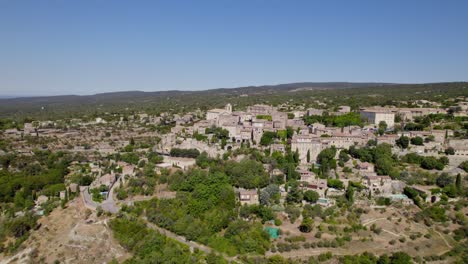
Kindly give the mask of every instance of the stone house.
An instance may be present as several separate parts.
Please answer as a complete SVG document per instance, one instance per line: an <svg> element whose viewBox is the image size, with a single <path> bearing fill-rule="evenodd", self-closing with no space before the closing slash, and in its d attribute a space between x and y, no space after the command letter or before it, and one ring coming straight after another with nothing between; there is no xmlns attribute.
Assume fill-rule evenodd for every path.
<svg viewBox="0 0 468 264"><path fill-rule="evenodd" d="M259 196L257 190L253 189L246 189L240 188L239 190L238 188L239 200L242 206L243 205L250 205L259 204Z"/></svg>

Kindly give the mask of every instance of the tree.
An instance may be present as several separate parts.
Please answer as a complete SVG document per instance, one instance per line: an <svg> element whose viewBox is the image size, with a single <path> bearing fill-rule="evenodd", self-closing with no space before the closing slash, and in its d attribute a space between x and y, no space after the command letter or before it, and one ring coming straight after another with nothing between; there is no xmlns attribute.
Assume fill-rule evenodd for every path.
<svg viewBox="0 0 468 264"><path fill-rule="evenodd" d="M296 149L293 155L293 160L295 164L296 162L296 164L300 162L299 157L299 151L296 147Z"/></svg>
<svg viewBox="0 0 468 264"><path fill-rule="evenodd" d="M456 177L456 180L455 185L457 189L458 192L461 193L463 192L463 188L462 183L461 175L459 172Z"/></svg>
<svg viewBox="0 0 468 264"><path fill-rule="evenodd" d="M338 179L328 179L327 182L327 186L331 188L340 189L344 189L344 185L343 182Z"/></svg>
<svg viewBox="0 0 468 264"><path fill-rule="evenodd" d="M346 150L341 150L339 156L339 160L343 162L345 162L349 161L350 158Z"/></svg>
<svg viewBox="0 0 468 264"><path fill-rule="evenodd" d="M411 138L410 142L412 142L410 143L414 145L418 145L420 146L424 145L424 141L422 137L416 136L418 137Z"/></svg>
<svg viewBox="0 0 468 264"><path fill-rule="evenodd" d="M310 150L307 151L307 157L306 155L307 161L307 163L309 163L311 158L310 155Z"/></svg>
<svg viewBox="0 0 468 264"><path fill-rule="evenodd" d="M424 141L426 142L426 143L435 141L435 136L433 135L428 135L430 136L426 137Z"/></svg>
<svg viewBox="0 0 468 264"><path fill-rule="evenodd" d="M170 152L170 155L174 157L180 157L197 158L200 154L200 153L198 149L186 149L172 148Z"/></svg>
<svg viewBox="0 0 468 264"><path fill-rule="evenodd" d="M243 161L237 162L230 161L226 163L226 174L231 178L231 183L235 186L244 188L248 189L259 188L265 187L269 181L269 175L265 171L263 167L262 163L252 160L248 159L244 159Z"/></svg>
<svg viewBox="0 0 468 264"><path fill-rule="evenodd" d="M196 164L200 167L204 169L208 167L210 164L211 160L208 155L207 152L203 151L196 159Z"/></svg>
<svg viewBox="0 0 468 264"><path fill-rule="evenodd" d="M354 190L353 186L350 185L347 190L345 195L346 195L347 200L352 204L354 201Z"/></svg>
<svg viewBox="0 0 468 264"><path fill-rule="evenodd" d="M149 162L156 164L162 163L164 158L160 155L156 154L158 153L153 152L149 152L146 156L147 156Z"/></svg>
<svg viewBox="0 0 468 264"><path fill-rule="evenodd" d="M305 192L304 193L304 200L306 200L308 202L314 203L318 200L320 196L319 195L316 191L308 190Z"/></svg>
<svg viewBox="0 0 468 264"><path fill-rule="evenodd" d="M453 178L451 177L446 173L442 173L436 180L436 184L440 187L442 188L446 186L451 185L453 182Z"/></svg>
<svg viewBox="0 0 468 264"><path fill-rule="evenodd" d="M269 131L265 131L262 136L260 141L260 145L265 146L267 146L273 143L274 139L277 138L277 133Z"/></svg>
<svg viewBox="0 0 468 264"><path fill-rule="evenodd" d="M409 145L409 141L410 141L408 137L406 136L401 136L400 138L396 140L396 144L400 147L404 149L406 149Z"/></svg>
<svg viewBox="0 0 468 264"><path fill-rule="evenodd" d="M334 158L336 154L336 148L334 147L330 147L332 148L327 148L321 151L317 157L317 162L321 165L321 169L323 173L327 172L331 169L335 169L336 167L336 161Z"/></svg>
<svg viewBox="0 0 468 264"><path fill-rule="evenodd" d="M286 128L287 138L290 139L293 137L294 133L294 131L292 127L288 126Z"/></svg>
<svg viewBox="0 0 468 264"><path fill-rule="evenodd" d="M379 135L383 135L385 132L388 126L386 122L384 121L380 121L378 125L378 133Z"/></svg>
<svg viewBox="0 0 468 264"><path fill-rule="evenodd" d="M294 182L290 184L288 192L286 199L286 202L290 204L295 203L300 203L303 199L303 194L301 190L300 190L297 182Z"/></svg>
<svg viewBox="0 0 468 264"><path fill-rule="evenodd" d="M390 175L395 168L394 167L394 163L391 157L385 156L383 156L375 161L376 169L376 173L379 175Z"/></svg>
<svg viewBox="0 0 468 264"><path fill-rule="evenodd" d="M309 217L304 217L303 221L302 222L299 227L299 230L304 233L310 233L312 231L313 227L313 220Z"/></svg>
<svg viewBox="0 0 468 264"><path fill-rule="evenodd" d="M270 205L270 203L276 199L279 199L279 192L280 194L279 188L278 186L274 184L271 184L269 185L260 191L260 197L259 195L260 204L265 205Z"/></svg>
<svg viewBox="0 0 468 264"><path fill-rule="evenodd" d="M290 163L289 163L285 165L284 173L286 174L288 182L290 180L296 180L300 178L300 176L299 172L296 171L296 168L294 164Z"/></svg>
<svg viewBox="0 0 468 264"><path fill-rule="evenodd" d="M421 167L425 169L430 170L434 169L441 170L444 168L446 160L442 158L447 158L445 157L441 157L439 160L434 157L430 156L428 157L424 157L421 162Z"/></svg>
<svg viewBox="0 0 468 264"><path fill-rule="evenodd" d="M391 264L409 264L413 263L411 256L410 257L407 253L401 252L396 252L392 254L390 258L391 262Z"/></svg>
<svg viewBox="0 0 468 264"><path fill-rule="evenodd" d="M468 172L468 161L465 161L461 163L458 167L462 169L466 172Z"/></svg>
<svg viewBox="0 0 468 264"><path fill-rule="evenodd" d="M448 155L455 155L455 151L453 147L449 147L445 150L445 154Z"/></svg>

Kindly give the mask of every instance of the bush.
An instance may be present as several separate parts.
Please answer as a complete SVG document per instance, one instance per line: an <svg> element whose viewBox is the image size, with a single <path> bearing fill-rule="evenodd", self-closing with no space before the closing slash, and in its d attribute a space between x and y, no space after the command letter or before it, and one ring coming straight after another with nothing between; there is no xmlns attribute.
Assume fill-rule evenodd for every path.
<svg viewBox="0 0 468 264"><path fill-rule="evenodd" d="M382 206L387 206L391 204L391 199L386 197L378 197L376 200L377 205Z"/></svg>
<svg viewBox="0 0 468 264"><path fill-rule="evenodd" d="M411 143L411 144L415 145L419 145L420 146L424 145L424 141L423 138L422 138L418 136L410 139Z"/></svg>
<svg viewBox="0 0 468 264"><path fill-rule="evenodd" d="M311 218L307 217L305 218L304 218L300 226L299 225L299 230L304 233L310 233L312 231L313 227L313 220Z"/></svg>
<svg viewBox="0 0 468 264"><path fill-rule="evenodd" d="M468 161L466 161L462 162L459 166L459 168L463 169L465 172L468 172Z"/></svg>
<svg viewBox="0 0 468 264"><path fill-rule="evenodd" d="M276 218L274 221L275 226L281 226L282 225L282 221L280 219Z"/></svg>
<svg viewBox="0 0 468 264"><path fill-rule="evenodd" d="M373 223L370 229L372 231L376 234L378 235L382 232L382 228L378 227L374 224Z"/></svg>
<svg viewBox="0 0 468 264"><path fill-rule="evenodd" d="M332 258L333 256L331 252L326 252L328 253L321 253L318 257L318 261L323 262L328 260Z"/></svg>
<svg viewBox="0 0 468 264"><path fill-rule="evenodd" d="M450 147L446 149L445 152L446 155L455 155L455 151L454 148Z"/></svg>

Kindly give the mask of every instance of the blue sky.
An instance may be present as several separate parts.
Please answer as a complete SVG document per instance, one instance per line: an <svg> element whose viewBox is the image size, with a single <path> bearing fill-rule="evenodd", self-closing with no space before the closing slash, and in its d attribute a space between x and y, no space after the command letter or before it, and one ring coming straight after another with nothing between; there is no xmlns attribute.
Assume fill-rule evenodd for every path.
<svg viewBox="0 0 468 264"><path fill-rule="evenodd" d="M411 83L468 80L468 1L395 0L389 1L330 0L316 1L273 0L159 1L82 0L78 1L58 0L42 1L0 0L0 95L29 95L92 94L102 92L133 90L153 91L174 89L189 90L309 81L394 82Z"/></svg>

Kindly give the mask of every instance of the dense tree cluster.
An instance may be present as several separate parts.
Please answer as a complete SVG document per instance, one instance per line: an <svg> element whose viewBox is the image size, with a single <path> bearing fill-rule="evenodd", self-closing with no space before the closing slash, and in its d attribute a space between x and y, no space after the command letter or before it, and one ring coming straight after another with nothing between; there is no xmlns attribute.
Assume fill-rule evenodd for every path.
<svg viewBox="0 0 468 264"><path fill-rule="evenodd" d="M38 194L42 193L49 196L57 196L60 191L65 190L64 184L64 177L68 172L67 168L71 160L70 156L62 152L51 153L50 151L36 151L34 156L28 157L15 157L14 160L4 162L4 169L0 171L0 202L15 202L15 205L18 209L29 208L33 205L33 201ZM21 170L19 171L7 169L11 166Z"/></svg>
<svg viewBox="0 0 468 264"><path fill-rule="evenodd" d="M397 164L397 159L392 153L391 149L391 145L384 143L374 146L367 146L363 148L357 148L354 146L349 147L349 154L354 158L360 159L363 162L371 162L375 164L376 172L379 175L389 175L396 178L399 173L396 166Z"/></svg>
<svg viewBox="0 0 468 264"><path fill-rule="evenodd" d="M320 171L324 174L330 170L331 169L336 169L336 158L335 160L336 153L336 148L334 147L330 147L332 148L327 148L321 151L317 157L317 161L320 165Z"/></svg>
<svg viewBox="0 0 468 264"><path fill-rule="evenodd" d="M159 263L190 263L205 260L206 256L192 254L187 246L182 244L163 235L156 231L149 228L141 221L123 216L113 219L109 222L114 236L125 249L133 253L133 257L125 261L125 263L149 263L157 259Z"/></svg>
<svg viewBox="0 0 468 264"><path fill-rule="evenodd" d="M305 116L304 119L306 125L311 125L314 123L319 123L324 124L327 126L334 126L339 127L354 126L352 125L358 126L362 126L363 124L362 120L359 113L357 113L353 112L341 115L331 115L326 112L321 116L315 115L309 116Z"/></svg>
<svg viewBox="0 0 468 264"><path fill-rule="evenodd" d="M29 231L35 228L37 217L28 211L33 208L35 199L40 195L44 195L50 198L49 202L43 204L44 213L48 214L54 207L59 205L54 201L58 200L59 192L65 190L64 178L68 173L68 166L73 158L71 154L63 152L55 152L35 150L33 155L29 156L13 155L7 155L1 156L0 185L0 205L2 209L2 217L0 217L0 251L4 250L3 245L4 239L8 236L16 238L5 250L10 251L14 251L29 236ZM15 216L17 211L25 211L25 215Z"/></svg>
<svg viewBox="0 0 468 264"><path fill-rule="evenodd" d="M277 133L276 132L266 131L265 131L262 136L260 141L260 145L264 146L268 146L272 144L273 143L275 139L279 137Z"/></svg>
<svg viewBox="0 0 468 264"><path fill-rule="evenodd" d="M447 157L441 156L443 157L438 158L431 156L421 156L415 153L409 153L407 154L401 158L401 161L408 163L421 165L421 169L422 168L429 170L433 170L434 169L439 170L443 170L446 165L448 165L449 161Z"/></svg>
<svg viewBox="0 0 468 264"><path fill-rule="evenodd" d="M170 155L174 157L180 157L193 158L197 158L200 154L199 150L195 149L188 149L172 148L170 152Z"/></svg>
<svg viewBox="0 0 468 264"><path fill-rule="evenodd" d="M209 171L195 170L185 173L175 173L168 178L169 187L178 192L176 199L152 200L145 206L148 220L162 227L184 236L191 240L195 240L209 245L221 251L232 255L251 252L263 253L269 247L269 237L263 230L260 224L241 221L234 221L237 217L235 194L231 184L233 180L248 184L256 182L253 175L247 176L238 167L232 168L238 165L226 163L226 169L227 175L222 167L212 167ZM264 207L259 207L250 211L265 220L272 219L272 214ZM248 173L261 173L256 164L247 159L244 164ZM238 243L241 239L249 243ZM219 234L224 229L224 235Z"/></svg>
<svg viewBox="0 0 468 264"><path fill-rule="evenodd" d="M230 177L231 183L235 186L240 187L248 189L259 188L265 187L269 182L269 177L268 173L264 169L262 163L249 159L245 159L239 162L230 161L226 162L225 166L226 174Z"/></svg>

